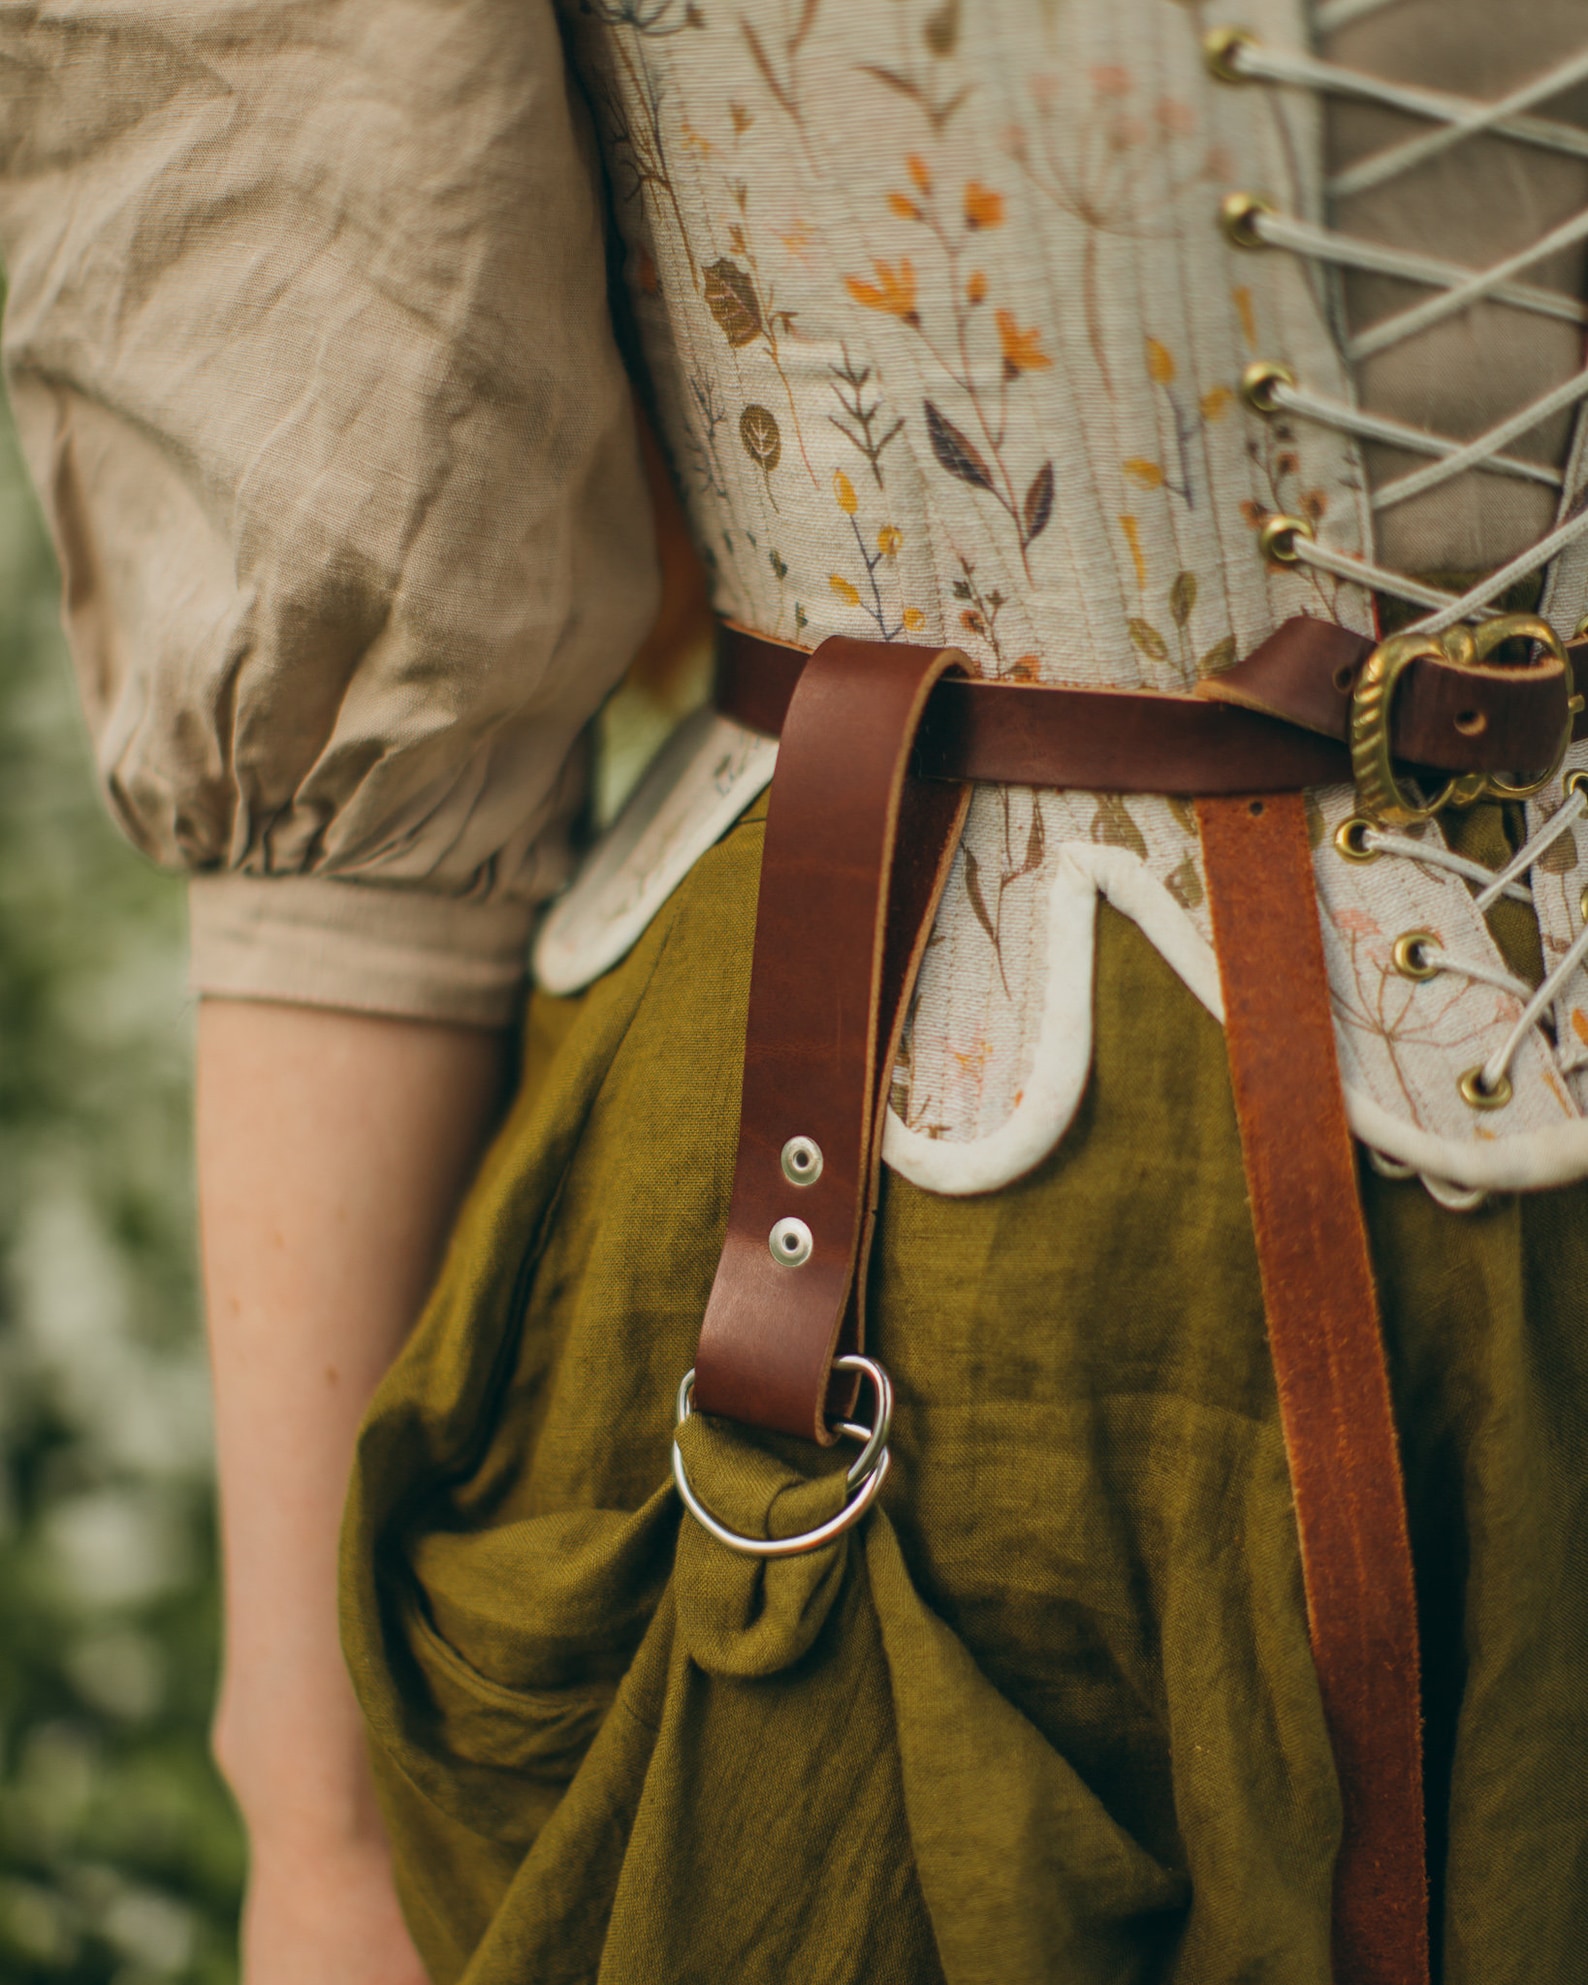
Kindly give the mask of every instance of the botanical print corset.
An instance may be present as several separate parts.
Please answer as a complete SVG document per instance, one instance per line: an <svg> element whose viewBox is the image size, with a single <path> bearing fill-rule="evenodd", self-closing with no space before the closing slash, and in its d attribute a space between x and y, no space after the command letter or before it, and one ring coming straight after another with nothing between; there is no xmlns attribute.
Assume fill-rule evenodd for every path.
<svg viewBox="0 0 1588 1985"><path fill-rule="evenodd" d="M1202 43L1219 18L1191 0L746 0L571 0L567 27L600 133L660 427L724 616L808 648L830 635L957 645L984 676L1182 692L1254 648L1288 615L1307 612L1370 630L1373 521L1357 437L1334 421L1260 415L1241 398L1245 368L1272 359L1330 406L1355 404L1337 287L1325 263L1281 248L1245 253L1220 230L1221 203L1244 189L1304 230L1325 222L1319 106L1309 89L1216 78ZM1210 1009L1220 1005L1194 814L1173 800L981 787L928 955L887 1129L887 1160L922 1184L953 1193L994 1188L1041 1159L1073 1115L1090 1059L1091 934L1099 892L1136 921ZM1588 987L1511 1053L1507 1105L1476 1111L1459 1093L1460 1074L1500 1049L1524 1005L1461 874L1419 859L1348 862L1334 845L1353 798L1346 788L1313 794L1317 866L1351 1120L1371 1147L1442 1182L1507 1189L1587 1171ZM543 981L566 990L612 963L686 866L768 778L776 748L704 713L670 750L548 926L536 958ZM1311 46L1297 0L1260 0L1239 10L1257 46L1301 58ZM1394 970L1395 935L1429 930L1480 974L1416 981ZM1282 513L1311 532L1304 561L1265 561L1259 527ZM1556 838L1551 904L1581 890L1574 836Z"/></svg>

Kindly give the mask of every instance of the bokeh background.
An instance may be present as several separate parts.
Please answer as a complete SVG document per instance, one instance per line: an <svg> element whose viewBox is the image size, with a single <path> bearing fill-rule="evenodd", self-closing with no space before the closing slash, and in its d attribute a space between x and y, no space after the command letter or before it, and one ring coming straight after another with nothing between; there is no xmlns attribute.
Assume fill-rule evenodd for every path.
<svg viewBox="0 0 1588 1985"><path fill-rule="evenodd" d="M57 620L55 569L3 407L0 411L0 1985L221 1985L236 1978L233 1947L243 1848L233 1811L205 1753L217 1649L210 1424L195 1278L189 1107L191 1007L183 985L183 886L155 872L120 841L100 807Z"/></svg>

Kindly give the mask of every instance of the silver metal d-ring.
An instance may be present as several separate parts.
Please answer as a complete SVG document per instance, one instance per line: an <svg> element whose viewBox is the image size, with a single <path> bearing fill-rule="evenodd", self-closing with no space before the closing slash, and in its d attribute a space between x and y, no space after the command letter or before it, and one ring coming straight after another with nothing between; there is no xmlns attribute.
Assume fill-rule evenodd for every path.
<svg viewBox="0 0 1588 1985"><path fill-rule="evenodd" d="M856 1372L870 1378L876 1397L876 1413L872 1429L842 1421L838 1431L865 1443L845 1478L852 1495L840 1512L823 1524L793 1537L770 1539L749 1538L729 1529L707 1509L689 1483L682 1453L675 1438L671 1462L676 1486L688 1511L717 1541L742 1554L769 1559L796 1556L821 1548L855 1524L876 1499L892 1462L887 1443L894 1395L888 1373L874 1360L854 1353L834 1360L834 1369ZM681 1427L693 1412L693 1367L681 1381L678 1394L676 1424Z"/></svg>

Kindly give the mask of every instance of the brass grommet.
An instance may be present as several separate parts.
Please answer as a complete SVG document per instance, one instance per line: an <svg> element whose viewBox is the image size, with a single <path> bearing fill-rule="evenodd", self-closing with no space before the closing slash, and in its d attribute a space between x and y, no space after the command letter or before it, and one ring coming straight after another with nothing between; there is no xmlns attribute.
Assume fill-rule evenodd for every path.
<svg viewBox="0 0 1588 1985"><path fill-rule="evenodd" d="M1228 83L1237 83L1249 80L1236 62L1239 51L1244 48L1257 46L1256 37L1247 29L1230 26L1212 28L1202 38L1202 49L1206 67L1215 80Z"/></svg>
<svg viewBox="0 0 1588 1985"><path fill-rule="evenodd" d="M1396 938L1392 947L1391 956L1394 969L1404 977L1416 981L1427 981L1437 976L1440 968L1428 962L1423 954L1438 943L1437 935L1426 930L1412 930L1403 933Z"/></svg>
<svg viewBox="0 0 1588 1985"><path fill-rule="evenodd" d="M1588 925L1588 887L1585 887L1579 901L1580 920L1584 925Z"/></svg>
<svg viewBox="0 0 1588 1985"><path fill-rule="evenodd" d="M1294 372L1283 363L1263 360L1248 364L1242 373L1240 386L1241 396L1249 408L1265 417L1278 411L1278 403L1274 396L1274 389L1281 385L1294 387L1297 382Z"/></svg>
<svg viewBox="0 0 1588 1985"><path fill-rule="evenodd" d="M1588 638L1588 615L1584 615L1579 621L1574 632L1574 639L1581 639Z"/></svg>
<svg viewBox="0 0 1588 1985"><path fill-rule="evenodd" d="M1257 231L1256 222L1260 216L1273 214L1275 210L1270 203L1253 194L1238 191L1226 195L1219 205L1219 221L1226 238L1233 246L1243 249L1256 249L1265 245L1261 234Z"/></svg>
<svg viewBox="0 0 1588 1985"><path fill-rule="evenodd" d="M1512 1100L1514 1092L1509 1075L1502 1076L1500 1082L1491 1090L1482 1085L1482 1066L1474 1066L1462 1074L1458 1082L1458 1090L1463 1100L1472 1108L1485 1111L1496 1110L1506 1107Z"/></svg>
<svg viewBox="0 0 1588 1985"><path fill-rule="evenodd" d="M1351 862L1361 864L1377 860L1381 851L1366 847L1363 837L1374 824L1363 815L1353 815L1341 823L1334 834L1334 846L1341 857Z"/></svg>
<svg viewBox="0 0 1588 1985"><path fill-rule="evenodd" d="M1588 794L1588 770L1577 769L1567 774L1563 782L1563 795L1568 798L1578 793Z"/></svg>
<svg viewBox="0 0 1588 1985"><path fill-rule="evenodd" d="M1258 542L1261 553L1267 562L1288 566L1299 562L1295 544L1297 537L1312 541L1316 538L1313 526L1307 520L1282 513L1275 513L1266 518L1259 530Z"/></svg>

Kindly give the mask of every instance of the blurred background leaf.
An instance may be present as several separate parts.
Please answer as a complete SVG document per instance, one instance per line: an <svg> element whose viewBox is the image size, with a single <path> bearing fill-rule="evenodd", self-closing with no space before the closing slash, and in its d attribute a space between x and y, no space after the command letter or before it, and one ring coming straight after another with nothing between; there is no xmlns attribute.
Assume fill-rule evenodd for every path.
<svg viewBox="0 0 1588 1985"><path fill-rule="evenodd" d="M236 1977L232 1951L242 1866L241 1834L205 1748L218 1645L208 1400L195 1285L189 1107L190 1006L183 985L183 890L124 846L99 804L56 614L56 574L7 419L0 407L0 1982L15 1985L225 1985Z"/></svg>

